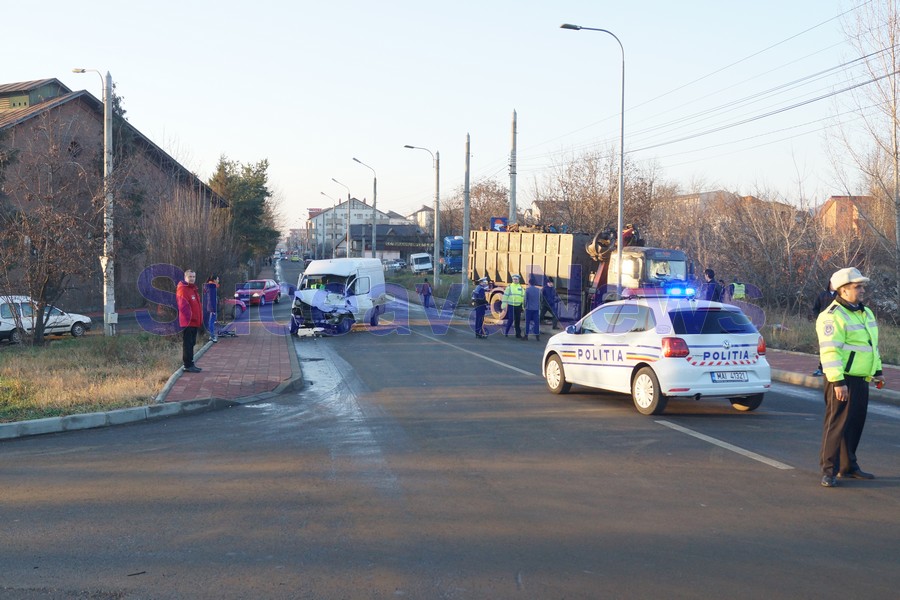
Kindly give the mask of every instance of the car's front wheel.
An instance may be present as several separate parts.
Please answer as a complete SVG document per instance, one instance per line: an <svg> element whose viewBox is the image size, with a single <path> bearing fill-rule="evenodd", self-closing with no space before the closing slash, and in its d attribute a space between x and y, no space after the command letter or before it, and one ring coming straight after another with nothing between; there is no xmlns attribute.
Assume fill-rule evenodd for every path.
<svg viewBox="0 0 900 600"><path fill-rule="evenodd" d="M16 328L11 332L9 340L13 344L20 344L23 339L23 332L20 328Z"/></svg>
<svg viewBox="0 0 900 600"><path fill-rule="evenodd" d="M261 295L259 298L259 305L260 307L265 306L266 302L266 300L265 295Z"/></svg>
<svg viewBox="0 0 900 600"><path fill-rule="evenodd" d="M86 330L84 324L80 322L77 322L72 325L70 332L73 337L80 337L84 334Z"/></svg>
<svg viewBox="0 0 900 600"><path fill-rule="evenodd" d="M280 302L280 293L276 295L275 295L274 299L274 303L277 304Z"/></svg>
<svg viewBox="0 0 900 600"><path fill-rule="evenodd" d="M548 360L545 370L545 378L548 388L555 394L565 394L569 392L572 384L566 381L564 368L561 359L558 355L554 354Z"/></svg>
<svg viewBox="0 0 900 600"><path fill-rule="evenodd" d="M760 393L761 394L756 394L746 397L729 399L732 405L732 407L739 411L745 412L752 411L758 408L763 403L764 394Z"/></svg>
<svg viewBox="0 0 900 600"><path fill-rule="evenodd" d="M632 381L632 396L633 402L636 408L641 414L648 415L657 415L663 413L667 403L667 399L661 392L657 376L653 370L647 366L639 370Z"/></svg>

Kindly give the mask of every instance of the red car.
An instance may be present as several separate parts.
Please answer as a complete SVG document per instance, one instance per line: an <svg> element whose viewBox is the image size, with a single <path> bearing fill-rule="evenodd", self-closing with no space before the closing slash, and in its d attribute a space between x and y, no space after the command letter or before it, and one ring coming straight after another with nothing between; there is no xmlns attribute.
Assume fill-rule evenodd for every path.
<svg viewBox="0 0 900 600"><path fill-rule="evenodd" d="M250 280L244 283L238 285L234 297L244 302L248 305L264 305L270 302L278 303L280 299L280 287L278 283L270 279L263 280Z"/></svg>

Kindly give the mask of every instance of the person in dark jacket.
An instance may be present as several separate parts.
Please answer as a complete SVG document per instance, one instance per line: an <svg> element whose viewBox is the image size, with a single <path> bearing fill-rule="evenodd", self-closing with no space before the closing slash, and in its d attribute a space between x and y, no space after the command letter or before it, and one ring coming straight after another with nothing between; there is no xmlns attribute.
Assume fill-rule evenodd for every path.
<svg viewBox="0 0 900 600"><path fill-rule="evenodd" d="M540 321L543 321L546 311L550 312L552 324L552 329L558 329L558 312L559 298L554 285L554 281L552 277L546 277L541 292L542 292Z"/></svg>
<svg viewBox="0 0 900 600"><path fill-rule="evenodd" d="M723 298L724 287L715 280L715 272L711 269L707 268L704 272L705 281L701 284L700 293L697 297L699 299L717 302L721 302Z"/></svg>
<svg viewBox="0 0 900 600"><path fill-rule="evenodd" d="M184 274L184 280L178 283L176 290L176 297L178 312L179 324L183 329L183 368L185 372L197 373L203 370L194 364L194 346L196 342L198 330L202 325L202 309L199 290L196 285L196 272L188 268Z"/></svg>
<svg viewBox="0 0 900 600"><path fill-rule="evenodd" d="M204 322L211 340L214 343L218 342L216 326L217 314L217 293L219 282L219 277L213 273L207 280L204 286L203 302Z"/></svg>

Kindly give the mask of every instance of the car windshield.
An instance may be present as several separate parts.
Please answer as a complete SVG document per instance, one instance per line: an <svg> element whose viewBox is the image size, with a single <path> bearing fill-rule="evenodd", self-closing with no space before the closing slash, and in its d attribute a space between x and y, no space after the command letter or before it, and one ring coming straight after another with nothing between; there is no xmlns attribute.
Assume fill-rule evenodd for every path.
<svg viewBox="0 0 900 600"><path fill-rule="evenodd" d="M675 335L698 334L746 334L757 333L756 329L748 317L738 310L727 310L702 308L695 310L678 310L669 313L673 326Z"/></svg>
<svg viewBox="0 0 900 600"><path fill-rule="evenodd" d="M243 289L254 290L264 289L265 285L263 281L251 281L247 282L243 285Z"/></svg>

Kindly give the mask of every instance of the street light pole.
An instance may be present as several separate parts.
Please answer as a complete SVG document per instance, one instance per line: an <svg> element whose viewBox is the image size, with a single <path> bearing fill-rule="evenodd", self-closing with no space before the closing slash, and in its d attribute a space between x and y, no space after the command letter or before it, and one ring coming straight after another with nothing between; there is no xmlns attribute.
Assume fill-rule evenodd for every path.
<svg viewBox="0 0 900 600"><path fill-rule="evenodd" d="M354 161L369 169L373 172L373 186L372 237L371 246L372 248L371 257L376 259L376 239L377 217L377 175L374 168L354 157Z"/></svg>
<svg viewBox="0 0 900 600"><path fill-rule="evenodd" d="M440 229L440 161L439 152L432 153L429 149L405 144L404 148L424 150L429 153L432 157L435 170L435 188L434 211L433 226L434 224L433 257L433 288L436 289L438 284L438 276L440 253L439 235Z"/></svg>
<svg viewBox="0 0 900 600"><path fill-rule="evenodd" d="M348 204L347 209L347 215L346 234L347 246L345 255L348 259L351 254L350 222L351 216L351 197L350 188L333 177L332 181L347 189L347 200Z"/></svg>
<svg viewBox="0 0 900 600"><path fill-rule="evenodd" d="M617 251L618 273L616 295L620 298L622 286L622 251L624 222L623 218L624 196L624 121L625 99L625 57L624 48L618 37L610 31L605 29L585 27L571 24L564 24L559 27L564 29L597 31L608 34L616 40L620 47L622 59L621 70L621 97L620 120L620 150L619 173L618 215L617 226Z"/></svg>
<svg viewBox="0 0 900 600"><path fill-rule="evenodd" d="M338 201L324 192L320 192L320 194L333 201L332 217L331 219L332 223L331 232L332 237L331 250L331 258L334 259L335 257L335 246L334 242L335 238L336 212ZM326 229L326 236L327 234L327 227Z"/></svg>
<svg viewBox="0 0 900 600"><path fill-rule="evenodd" d="M114 260L114 202L110 178L113 170L112 104L111 100L112 82L111 74L107 71L105 78L97 69L72 68L73 73L95 72L101 77L104 112L104 214L103 218L104 228L104 240L103 253L100 259L103 276L104 318L104 333L107 337L116 335L117 315L115 308Z"/></svg>

